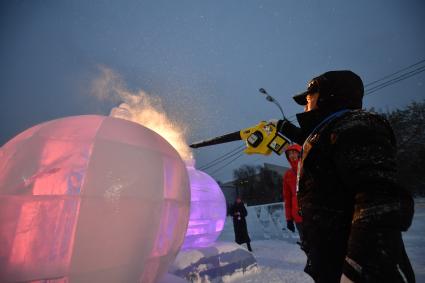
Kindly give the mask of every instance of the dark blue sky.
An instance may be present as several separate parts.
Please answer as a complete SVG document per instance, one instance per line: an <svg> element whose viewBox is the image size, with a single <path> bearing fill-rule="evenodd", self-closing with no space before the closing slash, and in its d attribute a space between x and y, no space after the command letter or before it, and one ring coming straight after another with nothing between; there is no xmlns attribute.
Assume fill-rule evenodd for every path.
<svg viewBox="0 0 425 283"><path fill-rule="evenodd" d="M336 69L351 69L360 75L367 83L425 58L425 1L395 1L391 0L373 1L314 1L235 1L43 1L1 1L0 9L0 145L18 133L35 124L58 117L91 113L108 114L113 104L98 101L89 95L91 82L99 75L98 65L106 66L121 75L131 89L142 89L151 94L161 97L169 117L189 126L188 142L218 135L253 125L260 121L280 117L277 108L258 94L258 88L263 87L280 101L289 117L303 110L291 100L292 95L303 90L310 78L326 71ZM365 98L365 106L386 110L404 106L412 101L425 99L425 72ZM213 175L222 180L230 179L233 168L242 164L269 162L287 164L283 157L244 156L225 169ZM195 150L195 155L200 166L237 146L233 144Z"/></svg>

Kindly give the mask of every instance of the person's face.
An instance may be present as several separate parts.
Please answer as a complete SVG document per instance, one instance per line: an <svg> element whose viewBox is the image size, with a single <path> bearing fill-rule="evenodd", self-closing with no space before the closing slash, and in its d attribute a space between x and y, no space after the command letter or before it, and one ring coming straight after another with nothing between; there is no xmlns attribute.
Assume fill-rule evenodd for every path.
<svg viewBox="0 0 425 283"><path fill-rule="evenodd" d="M294 150L290 150L289 152L288 150L288 157L289 161L298 161L299 157L299 155L298 151Z"/></svg>
<svg viewBox="0 0 425 283"><path fill-rule="evenodd" d="M306 103L304 111L307 112L318 108L317 103L319 95L319 93L317 92L315 93L309 94L306 96L307 104Z"/></svg>
<svg viewBox="0 0 425 283"><path fill-rule="evenodd" d="M241 199L239 198L237 198L236 201L238 204L241 203Z"/></svg>

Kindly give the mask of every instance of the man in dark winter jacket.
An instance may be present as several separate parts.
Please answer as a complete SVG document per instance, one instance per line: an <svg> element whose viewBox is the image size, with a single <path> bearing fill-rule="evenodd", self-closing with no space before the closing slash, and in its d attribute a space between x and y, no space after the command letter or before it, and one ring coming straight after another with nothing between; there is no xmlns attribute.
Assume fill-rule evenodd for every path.
<svg viewBox="0 0 425 283"><path fill-rule="evenodd" d="M394 134L388 122L382 116L361 110L364 90L362 81L359 76L350 71L329 71L310 81L307 91L293 98L297 103L305 106L305 112L297 115L300 129L286 120L278 122L282 127L282 133L295 142L303 145L300 169L298 173L298 199L303 221L303 230L302 249L306 252L308 260L305 270L316 282L415 282L414 275L404 247L401 231L406 231L411 223L413 215L413 200L406 190L398 185L396 178L396 165L395 161L396 145Z"/></svg>
<svg viewBox="0 0 425 283"><path fill-rule="evenodd" d="M247 226L246 221L245 219L248 214L243 202L242 201L240 197L237 197L237 198L230 210L230 214L231 214L233 218L233 222L235 237L235 242L240 245L244 243L246 243L249 251L252 251L250 243L250 238L248 234Z"/></svg>

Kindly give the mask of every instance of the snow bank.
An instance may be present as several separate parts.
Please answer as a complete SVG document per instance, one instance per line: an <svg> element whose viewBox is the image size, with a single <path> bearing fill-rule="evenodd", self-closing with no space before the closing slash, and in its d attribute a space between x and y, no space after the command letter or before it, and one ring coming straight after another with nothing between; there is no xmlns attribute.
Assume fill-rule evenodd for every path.
<svg viewBox="0 0 425 283"><path fill-rule="evenodd" d="M184 278L190 282L229 282L246 277L257 272L257 264L253 254L236 244L228 242L226 243L218 242L209 247L186 250L181 251L174 262L170 267L169 272L179 277Z"/></svg>
<svg viewBox="0 0 425 283"><path fill-rule="evenodd" d="M265 205L251 206L247 207L248 215L246 219L247 223L248 231L251 240L266 240L270 239L279 240L283 240L288 242L295 243L299 238L298 233L293 233L286 229L286 220L283 212L284 207L282 203L274 203ZM222 241L234 241L234 236L232 218L228 217L225 223L225 226L222 233L218 239Z"/></svg>
<svg viewBox="0 0 425 283"><path fill-rule="evenodd" d="M248 215L247 220L249 233L252 240L251 244L256 262L256 268L251 271L241 270L235 269L233 273L225 274L222 278L200 277L194 271L192 278L189 278L191 282L208 282L255 283L312 283L313 281L308 275L303 272L306 261L306 257L304 253L295 242L299 238L296 233L292 233L283 228L286 222L283 215L283 205L280 203L276 204L248 207ZM406 233L403 233L406 249L414 270L417 282L425 282L425 198L420 199L415 199L415 214L412 226ZM204 254L199 251L192 251L192 254L179 254L178 259L181 269L197 262L201 261ZM228 218L223 231L219 238L220 241L234 242L234 237L233 227L231 218ZM232 243L227 243L221 242L220 251L224 253L232 251L235 245ZM177 281L169 281L166 283L181 283ZM200 266L198 271L202 270L204 266Z"/></svg>

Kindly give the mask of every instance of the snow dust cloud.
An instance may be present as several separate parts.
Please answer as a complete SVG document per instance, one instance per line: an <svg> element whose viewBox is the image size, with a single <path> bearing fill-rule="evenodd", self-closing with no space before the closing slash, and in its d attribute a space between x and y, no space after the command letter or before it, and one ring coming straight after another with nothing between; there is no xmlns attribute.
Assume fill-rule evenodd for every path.
<svg viewBox="0 0 425 283"><path fill-rule="evenodd" d="M193 155L186 141L186 127L170 119L165 112L162 106L160 98L150 95L142 90L139 90L135 92L128 90L123 80L119 75L109 68L102 66L99 67L101 75L92 82L92 86L91 93L101 100L111 100L120 104L116 107L112 108L109 115L113 117L119 118L135 122L148 128L156 132L168 141L178 152L183 160L187 163L193 163Z"/></svg>

